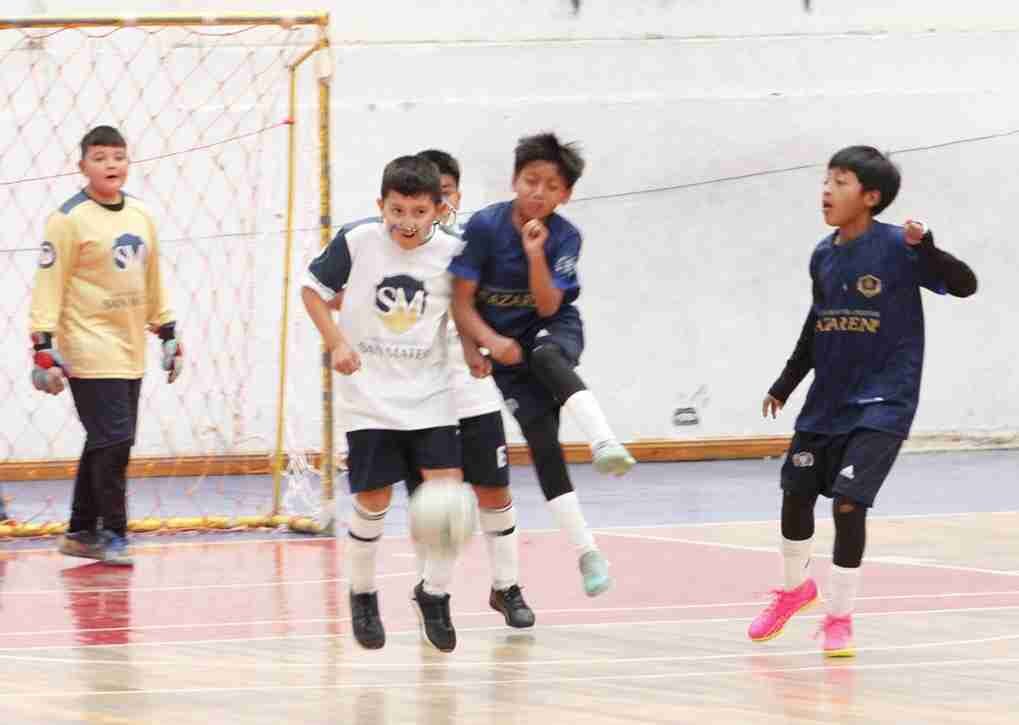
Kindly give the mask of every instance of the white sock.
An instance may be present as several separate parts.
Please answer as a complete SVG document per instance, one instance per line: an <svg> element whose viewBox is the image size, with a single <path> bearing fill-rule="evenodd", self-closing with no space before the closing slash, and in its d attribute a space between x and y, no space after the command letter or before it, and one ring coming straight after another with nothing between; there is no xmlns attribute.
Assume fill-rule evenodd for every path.
<svg viewBox="0 0 1019 725"><path fill-rule="evenodd" d="M784 590L789 591L799 586L807 579L807 569L810 559L812 539L797 541L786 539L782 537L781 549L783 564Z"/></svg>
<svg viewBox="0 0 1019 725"><path fill-rule="evenodd" d="M356 594L376 592L376 561L379 543L384 527L384 518L389 508L374 512L363 509L354 498L347 545L347 569L351 592Z"/></svg>
<svg viewBox="0 0 1019 725"><path fill-rule="evenodd" d="M579 556L590 551L597 550L593 535L588 529L575 491L571 491L547 502L560 528L567 533Z"/></svg>
<svg viewBox="0 0 1019 725"><path fill-rule="evenodd" d="M428 595L439 596L447 593L452 577L454 559L439 557L432 555L426 557L424 562L423 589Z"/></svg>
<svg viewBox="0 0 1019 725"><path fill-rule="evenodd" d="M829 614L838 617L843 617L852 614L858 589L860 568L845 568L833 564L831 574L830 585Z"/></svg>
<svg viewBox="0 0 1019 725"><path fill-rule="evenodd" d="M504 509L480 509L479 516L487 547L492 575L492 588L498 592L518 583L519 571L519 550L515 509L511 501Z"/></svg>
<svg viewBox="0 0 1019 725"><path fill-rule="evenodd" d="M593 448L602 443L616 440L602 409L592 392L588 390L583 390L575 393L565 402L564 407L578 424Z"/></svg>
<svg viewBox="0 0 1019 725"><path fill-rule="evenodd" d="M413 545L416 553L416 564L417 578L420 582L424 579L427 555L427 551L423 544L417 542L412 540Z"/></svg>

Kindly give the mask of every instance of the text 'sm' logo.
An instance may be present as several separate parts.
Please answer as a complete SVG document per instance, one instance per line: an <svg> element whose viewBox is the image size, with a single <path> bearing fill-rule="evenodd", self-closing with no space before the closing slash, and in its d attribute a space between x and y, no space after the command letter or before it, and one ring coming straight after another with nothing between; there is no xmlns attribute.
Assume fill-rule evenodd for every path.
<svg viewBox="0 0 1019 725"><path fill-rule="evenodd" d="M428 294L422 282L407 275L398 275L384 278L376 287L375 309L386 328L395 333L401 334L414 327L424 315L427 303Z"/></svg>
<svg viewBox="0 0 1019 725"><path fill-rule="evenodd" d="M115 266L120 270L126 270L134 263L141 265L145 263L146 250L146 246L143 240L135 234L123 234L116 239L113 246L113 257Z"/></svg>

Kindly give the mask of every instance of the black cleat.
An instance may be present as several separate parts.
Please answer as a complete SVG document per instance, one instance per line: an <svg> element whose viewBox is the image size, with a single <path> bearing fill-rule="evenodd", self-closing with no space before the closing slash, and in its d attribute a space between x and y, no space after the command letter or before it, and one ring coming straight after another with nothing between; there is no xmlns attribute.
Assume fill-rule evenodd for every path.
<svg viewBox="0 0 1019 725"><path fill-rule="evenodd" d="M503 590L492 590L490 595L489 604L492 609L503 614L507 625L514 628L528 628L535 625L535 616L533 611L527 604L518 585L513 585Z"/></svg>
<svg viewBox="0 0 1019 725"><path fill-rule="evenodd" d="M385 632L379 612L377 592L370 593L350 594L350 604L352 629L357 642L366 649L381 649L385 643Z"/></svg>
<svg viewBox="0 0 1019 725"><path fill-rule="evenodd" d="M419 582L413 592L412 599L419 617L423 638L441 652L452 652L456 646L456 633L451 621L449 604L450 600L449 594L438 596L427 594L423 588L423 582Z"/></svg>

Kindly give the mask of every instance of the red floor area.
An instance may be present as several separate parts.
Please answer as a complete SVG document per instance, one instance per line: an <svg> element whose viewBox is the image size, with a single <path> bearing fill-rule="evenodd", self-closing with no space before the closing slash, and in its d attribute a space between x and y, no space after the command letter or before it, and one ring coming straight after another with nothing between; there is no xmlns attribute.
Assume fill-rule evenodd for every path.
<svg viewBox="0 0 1019 725"><path fill-rule="evenodd" d="M262 543L236 542L136 548L136 567L128 570L83 562L46 551L10 552L0 559L0 640L7 649L67 645L102 645L153 642L188 642L273 636L339 634L349 631L340 539ZM582 593L574 554L563 536L553 533L524 534L521 540L522 585L541 625L692 620L730 618L736 622L753 617L769 588L777 584L778 561L776 553L660 540L671 535L683 537L683 529L653 529L655 540L607 535L599 540L612 565L616 587L593 601ZM866 563L858 613L1019 605L1019 578L999 574L901 564ZM394 632L413 628L417 622L407 599L416 578L411 546L405 539L385 540L379 557L380 599L387 628ZM483 541L478 537L459 564L452 589L454 621L461 628L500 626L501 616L487 610L488 568ZM814 565L823 588L827 578L828 560L820 559ZM941 596L967 592L970 596Z"/></svg>

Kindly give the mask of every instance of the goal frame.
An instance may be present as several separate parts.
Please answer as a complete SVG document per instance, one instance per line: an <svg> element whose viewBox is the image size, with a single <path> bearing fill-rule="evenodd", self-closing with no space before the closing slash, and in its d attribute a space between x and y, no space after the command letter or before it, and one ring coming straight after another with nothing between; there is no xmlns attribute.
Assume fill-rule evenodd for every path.
<svg viewBox="0 0 1019 725"><path fill-rule="evenodd" d="M298 75L309 59L316 58L319 63L317 70L317 113L320 247L325 249L331 238L330 114L332 63L328 30L331 16L325 11L301 11L290 13L222 12L204 14L184 13L91 16L81 15L40 15L0 18L0 30L156 27L317 26L319 39L289 65L289 103L287 153L287 177L281 318L279 340L279 376L276 403L275 445L270 454L216 454L185 456L143 456L132 459L127 475L134 477L271 474L273 480L272 515L246 518L246 522L229 522L231 526L272 526L288 523L301 530L332 535L336 472L332 380L327 350L321 347L322 425L321 450L312 454L310 462L321 474L323 521L284 521L281 514L284 475L289 461L284 446L286 399L288 325L290 318L291 267L294 249L298 122ZM19 460L0 461L0 480L17 481L75 478L77 460ZM0 535L32 535L60 533L60 523L32 524L25 530L2 531Z"/></svg>

